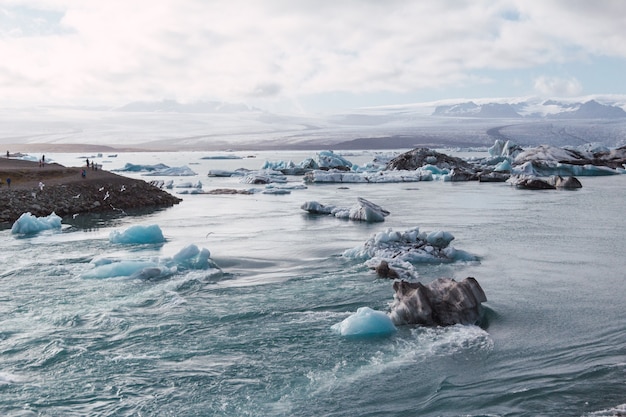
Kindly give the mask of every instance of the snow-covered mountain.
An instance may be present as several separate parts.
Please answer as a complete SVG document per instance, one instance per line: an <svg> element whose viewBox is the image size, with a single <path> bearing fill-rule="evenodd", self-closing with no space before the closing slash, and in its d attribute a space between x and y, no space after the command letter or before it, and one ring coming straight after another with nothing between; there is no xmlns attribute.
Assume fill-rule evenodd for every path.
<svg viewBox="0 0 626 417"><path fill-rule="evenodd" d="M487 102L479 104L473 101L450 104L438 105L432 114L434 116L457 117L498 118L543 118L566 119L613 119L626 118L626 112L621 104L613 103L602 103L594 99L581 102L572 101L546 100L539 102L535 99L519 101L513 100L509 102Z"/></svg>
<svg viewBox="0 0 626 417"><path fill-rule="evenodd" d="M47 144L50 148L67 144L104 145L120 148L171 150L274 149L409 149L417 147L442 148L485 148L493 145L494 140L509 140L521 146L535 146L543 144L558 146L598 143L608 147L617 147L626 145L626 96L590 97L578 99L547 99L531 98L455 100L362 108L327 114L278 114L243 104L208 101L182 103L172 100L149 102L135 102L113 108L75 108L55 107L0 110L0 144Z"/></svg>

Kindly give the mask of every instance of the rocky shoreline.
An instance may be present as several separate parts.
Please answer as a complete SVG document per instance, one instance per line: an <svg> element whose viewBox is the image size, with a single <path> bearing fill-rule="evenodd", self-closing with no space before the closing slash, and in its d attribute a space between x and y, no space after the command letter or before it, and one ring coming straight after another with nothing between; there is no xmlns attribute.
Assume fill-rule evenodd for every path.
<svg viewBox="0 0 626 417"><path fill-rule="evenodd" d="M145 181L122 176L107 171L90 169L83 167L66 167L56 164L41 165L36 162L0 158L0 172L2 184L0 188L0 228L8 228L24 213L28 212L39 217L48 215L53 212L62 217L85 213L97 213L123 211L137 209L154 209L170 207L181 202L181 199L160 188ZM6 180L10 178L10 186Z"/></svg>

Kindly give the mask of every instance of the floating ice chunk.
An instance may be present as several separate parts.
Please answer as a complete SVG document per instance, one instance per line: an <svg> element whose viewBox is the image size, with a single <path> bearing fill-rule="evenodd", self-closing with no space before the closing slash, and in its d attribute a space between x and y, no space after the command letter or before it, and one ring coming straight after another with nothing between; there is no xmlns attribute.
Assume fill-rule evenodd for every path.
<svg viewBox="0 0 626 417"><path fill-rule="evenodd" d="M124 167L120 169L112 170L118 172L143 172L162 171L170 167L164 164L148 165L142 165L138 164L126 163Z"/></svg>
<svg viewBox="0 0 626 417"><path fill-rule="evenodd" d="M450 171L449 169L441 168L438 167L434 165L428 164L420 168L423 170L429 171L433 174L438 175L444 175L449 173Z"/></svg>
<svg viewBox="0 0 626 417"><path fill-rule="evenodd" d="M199 181L195 183L189 182L183 182L179 183L174 187L177 188L194 188L201 189L203 185L202 186L202 182Z"/></svg>
<svg viewBox="0 0 626 417"><path fill-rule="evenodd" d="M349 161L341 156L336 154L332 151L322 151L318 153L318 163L320 167L329 168L339 168L337 167L351 168L353 164Z"/></svg>
<svg viewBox="0 0 626 417"><path fill-rule="evenodd" d="M395 333L397 330L390 317L383 312L377 311L367 307L361 307L356 312L345 319L341 322L336 324L330 328L344 337L374 337L389 336Z"/></svg>
<svg viewBox="0 0 626 417"><path fill-rule="evenodd" d="M369 222L383 222L386 216L390 215L390 212L375 204L367 200L362 198L358 198L358 204L350 208L348 216L349 220L355 220Z"/></svg>
<svg viewBox="0 0 626 417"><path fill-rule="evenodd" d="M306 185L302 184L267 184L265 188L267 189L271 189L292 190L300 190L309 188Z"/></svg>
<svg viewBox="0 0 626 417"><path fill-rule="evenodd" d="M246 176L249 171L249 170L239 168L241 169L233 170L223 170L217 169L209 170L208 175L210 177L227 177Z"/></svg>
<svg viewBox="0 0 626 417"><path fill-rule="evenodd" d="M419 169L415 170L403 170L368 172L349 172L337 170L315 170L308 172L304 175L304 182L309 183L391 183L408 182L429 181L433 181L433 174L430 170Z"/></svg>
<svg viewBox="0 0 626 417"><path fill-rule="evenodd" d="M206 160L222 160L239 159L243 159L243 157L236 155L216 155L212 156L206 156L199 159Z"/></svg>
<svg viewBox="0 0 626 417"><path fill-rule="evenodd" d="M331 214L335 210L336 206L332 205L324 205L316 201L309 201L304 203L300 208L312 214Z"/></svg>
<svg viewBox="0 0 626 417"><path fill-rule="evenodd" d="M450 233L445 231L436 231L428 234L426 238L426 241L433 246L440 248L446 248L455 237Z"/></svg>
<svg viewBox="0 0 626 417"><path fill-rule="evenodd" d="M91 261L92 269L82 274L82 278L99 278L128 277L132 279L143 279L147 280L162 279L181 271L190 270L215 270L214 273L221 274L221 270L214 261L210 259L210 253L208 249L204 248L200 249L196 245L192 244L185 247L172 257L168 258L141 260L116 260L108 258L96 258Z"/></svg>
<svg viewBox="0 0 626 417"><path fill-rule="evenodd" d="M122 232L118 231L112 231L110 234L109 239L111 243L130 244L136 244L159 243L166 242L159 225L150 225L146 226L142 225L134 225Z"/></svg>
<svg viewBox="0 0 626 417"><path fill-rule="evenodd" d="M193 176L198 175L192 170L186 166L180 167L170 167L159 170L155 170L146 174L142 174L145 176Z"/></svg>
<svg viewBox="0 0 626 417"><path fill-rule="evenodd" d="M247 175L241 179L241 183L254 184L259 184L282 183L286 183L287 179L281 172L272 170L262 170L260 171L252 172Z"/></svg>
<svg viewBox="0 0 626 417"><path fill-rule="evenodd" d="M315 161L309 158L297 164L296 164L291 161L286 162L284 161L266 161L262 167L263 170L270 170L279 171L286 175L302 175L308 171L319 168L319 165Z"/></svg>
<svg viewBox="0 0 626 417"><path fill-rule="evenodd" d="M200 269L219 268L210 258L210 251L205 248L199 249L195 244L191 244L182 249L172 258L179 268L188 269Z"/></svg>
<svg viewBox="0 0 626 417"><path fill-rule="evenodd" d="M390 214L388 211L377 205L365 199L359 197L357 204L349 208L342 208L334 206L325 206L315 201L305 202L301 207L302 209L314 214L330 214L338 218L369 222L382 222L386 216Z"/></svg>
<svg viewBox="0 0 626 417"><path fill-rule="evenodd" d="M37 217L28 212L22 214L14 223L11 230L12 234L34 234L44 230L57 229L61 229L61 218L53 212L49 216L43 217Z"/></svg>
<svg viewBox="0 0 626 417"><path fill-rule="evenodd" d="M131 261L127 260L128 261L123 261L106 263L95 266L94 268L82 274L82 278L96 278L100 279L105 278L119 277L124 276L129 277L133 276L138 277L142 277L142 271L146 271L144 275L149 275L153 276L155 271L158 270L160 275L162 271L156 262L148 261L139 261L135 260Z"/></svg>
<svg viewBox="0 0 626 417"><path fill-rule="evenodd" d="M398 232L391 229L372 235L363 245L344 251L343 256L349 258L367 260L373 258L386 260L391 267L403 262L416 263L443 263L457 261L473 261L478 260L475 256L462 250L458 250L451 246L443 247L439 246L454 239L453 235L448 232L438 232L432 235L432 243L428 241L428 235L415 227L402 232Z"/></svg>
<svg viewBox="0 0 626 417"><path fill-rule="evenodd" d="M178 190L178 194L205 194L205 192L203 189L199 188L186 188L188 189L183 189L179 191Z"/></svg>
<svg viewBox="0 0 626 417"><path fill-rule="evenodd" d="M499 172L507 171L511 171L513 169L509 160L504 160L496 165L494 169L494 171Z"/></svg>
<svg viewBox="0 0 626 417"><path fill-rule="evenodd" d="M489 154L493 157L497 157L501 156L506 157L511 157L513 158L523 151L521 147L509 141L505 141L497 139L492 147L488 149Z"/></svg>
<svg viewBox="0 0 626 417"><path fill-rule="evenodd" d="M393 287L396 292L394 296L394 301L391 305L390 319L396 324L417 324L429 326L448 326L456 324L475 324L481 316L481 303L488 301L479 283L471 276L459 282L449 278L440 278L427 284L423 284L419 282L395 281Z"/></svg>
<svg viewBox="0 0 626 417"><path fill-rule="evenodd" d="M292 192L288 189L270 188L269 188L262 191L261 192L262 194L281 195L286 195L291 193Z"/></svg>

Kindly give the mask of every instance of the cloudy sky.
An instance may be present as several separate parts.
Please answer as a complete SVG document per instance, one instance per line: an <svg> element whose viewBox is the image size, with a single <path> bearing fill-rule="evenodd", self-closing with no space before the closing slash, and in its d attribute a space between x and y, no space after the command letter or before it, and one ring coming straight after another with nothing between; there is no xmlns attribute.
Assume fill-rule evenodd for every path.
<svg viewBox="0 0 626 417"><path fill-rule="evenodd" d="M133 101L173 99L183 102L206 100L240 102L267 107L285 106L302 111L319 111L368 106L411 103L444 99L524 96L567 97L595 94L626 94L626 1L618 0L173 0L0 0L0 106L36 104L91 105L120 105Z"/></svg>

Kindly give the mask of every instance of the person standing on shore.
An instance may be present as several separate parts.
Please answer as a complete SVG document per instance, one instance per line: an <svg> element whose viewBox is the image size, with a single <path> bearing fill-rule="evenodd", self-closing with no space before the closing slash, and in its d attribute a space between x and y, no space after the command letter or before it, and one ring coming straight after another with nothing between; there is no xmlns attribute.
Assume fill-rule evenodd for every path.
<svg viewBox="0 0 626 417"><path fill-rule="evenodd" d="M7 178L6 182L7 181L8 188L10 188L11 184L11 178Z"/></svg>
<svg viewBox="0 0 626 417"><path fill-rule="evenodd" d="M6 156L8 160L10 155L10 154L8 150L7 149Z"/></svg>

